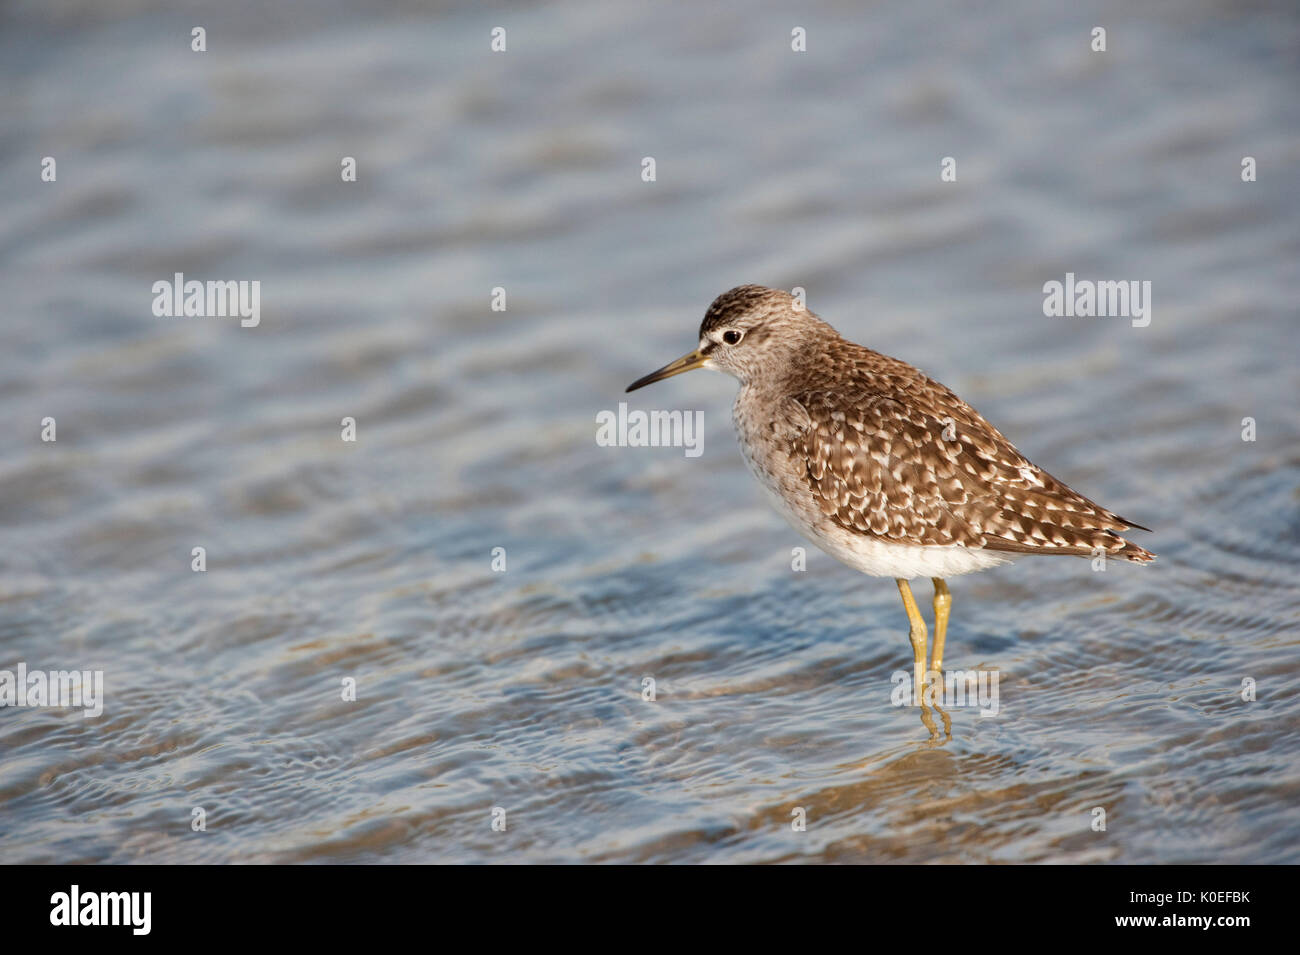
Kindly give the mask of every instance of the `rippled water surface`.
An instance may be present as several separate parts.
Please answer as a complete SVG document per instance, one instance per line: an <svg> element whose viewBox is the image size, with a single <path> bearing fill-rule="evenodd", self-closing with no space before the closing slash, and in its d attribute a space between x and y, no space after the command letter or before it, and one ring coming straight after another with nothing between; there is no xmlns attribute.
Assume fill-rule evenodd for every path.
<svg viewBox="0 0 1300 955"><path fill-rule="evenodd" d="M1289 4L1108 3L1049 13L1033 2L959 14L951 5L541 5L530 7L9 3L0 14L0 290L5 304L0 362L0 668L103 670L104 715L49 708L0 708L0 862L783 862L1300 862L1300 713L1297 654L1300 471L1295 289L1299 256L1298 19ZM693 347L698 320L714 295L743 281L808 289L809 305L849 337L915 363L968 398L1039 465L1156 533L1135 535L1161 558L1149 567L1040 559L957 580L947 664L999 672L999 714L951 706L952 738L931 741L916 709L891 706L891 676L911 659L895 585L859 575L816 551L792 571L798 536L765 506L734 445L729 378L695 373L625 398L627 382ZM174 275L261 281L261 323L153 316L151 287ZM1151 281L1153 320L1045 318L1042 285L1065 277ZM703 411L703 449L598 447L596 413L632 407ZM1108 27L1108 52L1088 50L1094 25ZM208 52L190 52L193 25L206 25ZM341 157L357 158L358 182L341 182ZM957 182L938 181L942 157L957 159ZM808 52L790 51L792 27L807 28ZM496 25L507 27L507 52L487 49ZM40 181L42 157L57 159L57 182ZM1241 181L1242 157L1256 158L1258 182ZM342 418L356 418L358 441L340 440Z"/></svg>

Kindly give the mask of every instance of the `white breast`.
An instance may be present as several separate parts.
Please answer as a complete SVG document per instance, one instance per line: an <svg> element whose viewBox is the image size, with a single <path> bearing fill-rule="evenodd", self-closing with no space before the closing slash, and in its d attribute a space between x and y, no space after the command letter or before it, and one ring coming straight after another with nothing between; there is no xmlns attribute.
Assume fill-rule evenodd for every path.
<svg viewBox="0 0 1300 955"><path fill-rule="evenodd" d="M909 579L926 576L943 578L961 575L1008 563L1013 555L956 545L912 545L889 542L864 534L849 531L832 522L822 514L801 476L790 473L780 439L773 435L768 424L754 419L753 410L760 402L746 402L743 388L733 408L733 420L743 456L775 510L783 516L795 530L831 556L868 575Z"/></svg>

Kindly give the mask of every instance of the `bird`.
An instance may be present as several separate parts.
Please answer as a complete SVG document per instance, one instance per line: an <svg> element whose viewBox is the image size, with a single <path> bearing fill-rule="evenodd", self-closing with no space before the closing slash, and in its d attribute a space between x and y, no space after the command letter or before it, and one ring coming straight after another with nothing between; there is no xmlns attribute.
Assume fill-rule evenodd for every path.
<svg viewBox="0 0 1300 955"><path fill-rule="evenodd" d="M1148 563L1156 556L1119 534L1130 529L1151 530L1096 504L1027 459L1006 437L953 391L906 362L847 340L789 292L756 285L740 285L718 296L704 313L695 350L631 383L627 392L700 367L729 373L741 383L733 405L733 423L745 461L776 510L803 536L839 561L867 575L894 578L908 618L916 695L933 673L941 677L952 599L946 579L995 567L1028 555L1078 556ZM909 582L930 576L933 586L934 641L927 661L928 631Z"/></svg>

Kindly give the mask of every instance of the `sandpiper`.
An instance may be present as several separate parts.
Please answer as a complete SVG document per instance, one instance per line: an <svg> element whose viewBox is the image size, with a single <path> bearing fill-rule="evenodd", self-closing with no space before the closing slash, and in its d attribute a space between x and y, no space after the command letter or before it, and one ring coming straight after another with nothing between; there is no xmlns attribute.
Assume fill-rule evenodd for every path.
<svg viewBox="0 0 1300 955"><path fill-rule="evenodd" d="M785 291L745 284L718 296L704 315L697 349L632 383L627 391L700 367L722 370L737 378L741 386L733 406L733 420L745 460L779 512L803 535L838 560L867 574L894 577L909 619L917 690L926 685L927 629L908 582L922 575L933 578L935 635L929 671L940 673L952 597L944 579L992 567L1026 554L1101 556L1145 564L1155 556L1116 533L1131 528L1147 529L1095 504L1031 462L963 399L913 366L846 340Z"/></svg>

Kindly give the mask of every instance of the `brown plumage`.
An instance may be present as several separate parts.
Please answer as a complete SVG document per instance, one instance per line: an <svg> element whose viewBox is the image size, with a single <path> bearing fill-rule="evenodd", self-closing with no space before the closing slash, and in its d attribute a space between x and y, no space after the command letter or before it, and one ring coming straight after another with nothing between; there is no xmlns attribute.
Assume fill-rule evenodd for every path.
<svg viewBox="0 0 1300 955"><path fill-rule="evenodd" d="M733 410L742 447L761 482L784 500L782 508L800 528L821 539L838 531L893 544L960 547L1008 554L1106 555L1136 562L1152 561L1153 554L1118 534L1136 524L1092 502L1028 460L1002 434L961 398L911 365L849 341L782 291L752 285L737 287L715 299L700 327L699 364L731 372L743 382ZM720 338L729 330L743 338L732 347Z"/></svg>
<svg viewBox="0 0 1300 955"><path fill-rule="evenodd" d="M806 468L806 479L822 512L841 528L892 541L928 545L952 544L1012 552L1090 555L1099 547L1110 555L1141 562L1153 559L1150 553L1115 533L1136 525L1084 497L1025 458L998 430L947 388L905 363L841 340L823 375L819 388L790 395L807 414L807 427L791 438L789 455Z"/></svg>

